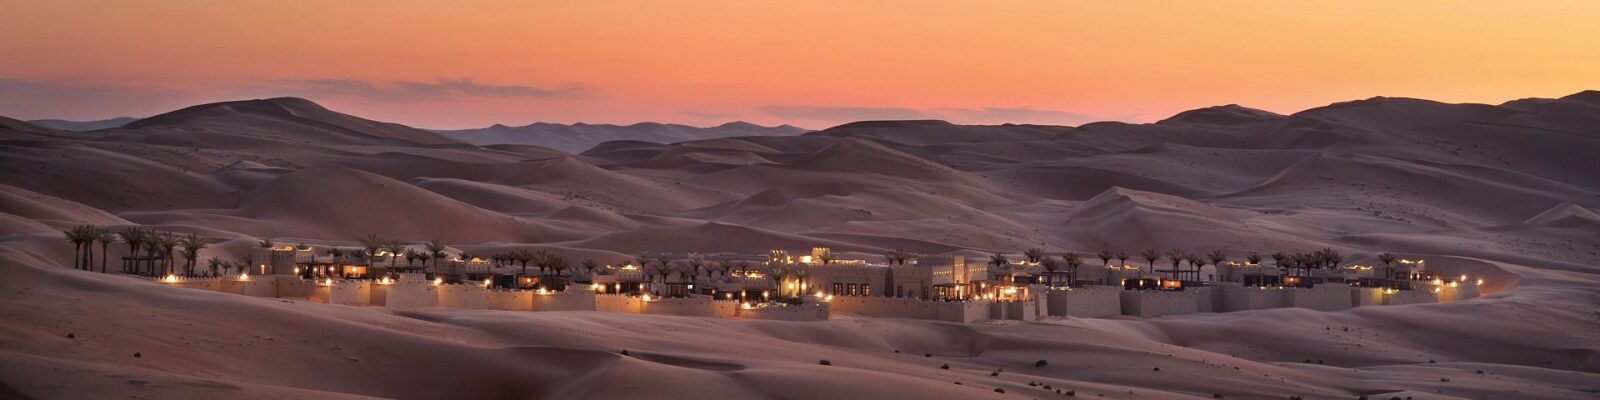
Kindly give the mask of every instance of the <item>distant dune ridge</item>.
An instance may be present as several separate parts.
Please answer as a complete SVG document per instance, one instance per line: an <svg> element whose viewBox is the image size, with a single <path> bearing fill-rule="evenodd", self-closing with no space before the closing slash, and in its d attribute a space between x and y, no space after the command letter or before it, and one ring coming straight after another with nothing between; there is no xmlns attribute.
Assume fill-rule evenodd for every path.
<svg viewBox="0 0 1600 400"><path fill-rule="evenodd" d="M805 129L787 125L768 127L737 121L711 127L695 127L678 124L666 124L649 122L625 125L579 123L570 125L549 123L538 123L514 127L497 124L486 128L436 131L447 136L463 141L480 145L501 144L527 144L543 146L571 153L578 153L605 142L619 140L634 140L659 143L675 143L727 137L754 136L785 136L806 133Z"/></svg>
<svg viewBox="0 0 1600 400"><path fill-rule="evenodd" d="M1001 396L994 388L1045 398L1033 380L1108 398L1184 398L1228 392L1227 398L1407 398L1574 398L1600 392L1600 179L1600 92L1587 91L1555 99L1520 99L1493 106L1377 96L1283 115L1232 104L1191 110L1151 124L1100 122L1074 127L1031 125L966 126L940 121L863 121L816 131L733 123L707 129L665 124L497 126L476 130L432 131L347 115L295 97L198 105L113 126L0 120L0 338L0 397L75 398L339 398L374 397L645 398L670 394L706 398L943 398ZM1323 312L1288 309L1150 319L1070 319L1021 324L965 324L853 318L812 324L596 313L523 313L436 310L402 311L272 301L168 288L126 278L70 270L71 248L59 231L82 224L195 233L213 241L200 258L238 259L260 239L348 247L367 233L414 243L437 239L463 250L542 249L578 261L619 262L641 251L755 251L831 246L849 257L872 258L898 248L917 253L961 252L974 257L1038 247L1054 252L1223 250L1232 257L1335 247L1352 263L1374 264L1382 251L1428 260L1429 267L1489 277L1490 297L1464 302ZM112 244L112 258L126 253L126 245Z"/></svg>

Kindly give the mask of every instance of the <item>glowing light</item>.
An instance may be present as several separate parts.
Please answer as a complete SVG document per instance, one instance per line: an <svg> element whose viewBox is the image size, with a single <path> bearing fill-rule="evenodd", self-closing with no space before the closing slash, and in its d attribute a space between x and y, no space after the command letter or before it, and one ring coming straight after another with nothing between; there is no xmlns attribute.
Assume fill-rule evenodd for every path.
<svg viewBox="0 0 1600 400"><path fill-rule="evenodd" d="M1440 285L1443 283L1442 279L1434 279L1431 283L1434 285Z"/></svg>
<svg viewBox="0 0 1600 400"><path fill-rule="evenodd" d="M1436 287L1437 288L1433 288L1432 291L1434 293L1440 293L1441 291L1441 289Z"/></svg>
<svg viewBox="0 0 1600 400"><path fill-rule="evenodd" d="M824 301L830 301L832 300L834 296L832 295L828 295L824 297Z"/></svg>
<svg viewBox="0 0 1600 400"><path fill-rule="evenodd" d="M379 279L378 283L384 285L388 285L393 283L391 279L387 277L386 277Z"/></svg>
<svg viewBox="0 0 1600 400"><path fill-rule="evenodd" d="M492 282L492 279L486 278L485 280L484 278L483 284L486 288L487 287L491 286Z"/></svg>
<svg viewBox="0 0 1600 400"><path fill-rule="evenodd" d="M1460 276L1460 281L1466 281L1468 280L1468 276L1464 274Z"/></svg>
<svg viewBox="0 0 1600 400"><path fill-rule="evenodd" d="M442 284L443 283L442 278L435 278L433 281L433 285L437 286Z"/></svg>
<svg viewBox="0 0 1600 400"><path fill-rule="evenodd" d="M1476 282L1477 285L1481 285L1484 283L1484 279L1478 279Z"/></svg>
<svg viewBox="0 0 1600 400"><path fill-rule="evenodd" d="M751 303L747 302L745 302L741 304L741 308L746 309L752 309L754 308Z"/></svg>
<svg viewBox="0 0 1600 400"><path fill-rule="evenodd" d="M241 272L238 279L242 281L248 281L250 278L248 273L246 272Z"/></svg>
<svg viewBox="0 0 1600 400"><path fill-rule="evenodd" d="M176 282L178 278L174 275L170 274L166 276L165 275L164 281L169 283Z"/></svg>
<svg viewBox="0 0 1600 400"><path fill-rule="evenodd" d="M652 300L652 296L649 295L649 294L646 294L642 295L642 300L648 302Z"/></svg>

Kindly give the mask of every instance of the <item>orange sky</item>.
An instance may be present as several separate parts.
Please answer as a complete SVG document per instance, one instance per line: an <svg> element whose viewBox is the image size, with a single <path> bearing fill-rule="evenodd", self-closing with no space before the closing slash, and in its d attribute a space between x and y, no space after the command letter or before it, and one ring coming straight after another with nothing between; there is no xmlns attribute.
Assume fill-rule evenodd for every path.
<svg viewBox="0 0 1600 400"><path fill-rule="evenodd" d="M811 128L868 118L942 118L965 123L1021 122L1071 124L1104 119L1150 121L1190 108L1233 103L1286 113L1333 102L1381 95L1492 103L1523 97L1559 97L1600 84L1600 1L1304 1L1111 2L1103 1L938 2L934 1L808 2L556 1L532 5L517 1L277 1L0 1L7 14L0 28L0 115L26 119L142 116L209 101L287 95L307 97L342 112L429 128L477 127L494 123L663 121L705 125L738 119L767 124L788 122Z"/></svg>

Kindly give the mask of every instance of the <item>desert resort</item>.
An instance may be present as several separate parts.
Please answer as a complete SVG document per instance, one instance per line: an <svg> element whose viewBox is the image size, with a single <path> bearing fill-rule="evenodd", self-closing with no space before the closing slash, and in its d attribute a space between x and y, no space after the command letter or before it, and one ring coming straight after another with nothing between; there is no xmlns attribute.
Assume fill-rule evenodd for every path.
<svg viewBox="0 0 1600 400"><path fill-rule="evenodd" d="M549 252L525 249L490 255L453 253L439 240L412 246L368 235L353 248L280 245L265 239L244 259L226 262L213 257L200 266L197 254L208 244L195 235L182 236L134 228L116 234L89 225L63 231L76 250L77 268L106 272L111 245L128 249L115 272L172 286L258 297L294 299L333 304L402 308L434 307L518 311L595 311L797 321L826 320L834 312L864 316L970 322L986 320L1035 320L1052 316L1089 318L1123 316L1144 317L1294 307L1333 312L1351 307L1457 301L1477 297L1483 280L1428 271L1425 260L1404 259L1387 253L1376 256L1379 265L1346 264L1337 250L1323 249L1308 253L1258 255L1253 253L1236 259L1218 250L1199 256L1179 250L1147 250L1135 255L1107 249L1091 255L1026 250L1015 256L997 253L980 260L958 254L916 255L903 251L888 252L876 260L842 258L823 246L798 253L776 249L761 253L640 253L635 259L609 266L586 260L575 265Z"/></svg>

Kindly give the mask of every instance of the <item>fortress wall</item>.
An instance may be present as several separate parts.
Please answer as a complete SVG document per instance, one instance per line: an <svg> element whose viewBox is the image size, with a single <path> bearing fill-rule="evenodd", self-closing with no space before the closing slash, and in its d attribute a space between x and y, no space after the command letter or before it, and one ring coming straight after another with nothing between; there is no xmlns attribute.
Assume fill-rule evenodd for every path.
<svg viewBox="0 0 1600 400"><path fill-rule="evenodd" d="M329 295L329 302L334 304L357 305L371 305L371 281L363 280L341 280L334 282Z"/></svg>
<svg viewBox="0 0 1600 400"><path fill-rule="evenodd" d="M1088 286L1062 290L1048 290L1045 294L1048 303L1047 310L1049 315L1091 318L1096 317L1107 317L1121 314L1120 288L1109 286Z"/></svg>
<svg viewBox="0 0 1600 400"><path fill-rule="evenodd" d="M597 311L597 296L593 291L575 289L562 292L548 292L544 294L535 293L530 300L532 309L536 311Z"/></svg>
<svg viewBox="0 0 1600 400"><path fill-rule="evenodd" d="M489 289L479 284L446 284L437 286L437 299L439 307L470 309L489 309Z"/></svg>
<svg viewBox="0 0 1600 400"><path fill-rule="evenodd" d="M792 321L821 321L829 319L830 307L826 304L816 304L811 304L771 307L743 308L737 310L738 318L750 319Z"/></svg>
<svg viewBox="0 0 1600 400"><path fill-rule="evenodd" d="M1322 311L1335 311L1348 309L1353 306L1350 286L1342 284L1323 284L1308 288L1292 288L1286 289L1286 307L1296 307Z"/></svg>
<svg viewBox="0 0 1600 400"><path fill-rule="evenodd" d="M1139 291L1123 290L1120 295L1122 314L1143 317L1155 317L1167 315L1189 314L1199 312L1199 301L1204 297L1208 302L1210 298L1195 291Z"/></svg>
<svg viewBox="0 0 1600 400"><path fill-rule="evenodd" d="M534 294L532 291L520 290L492 290L487 293L487 308L493 310L520 311L533 311L533 306L532 298Z"/></svg>

